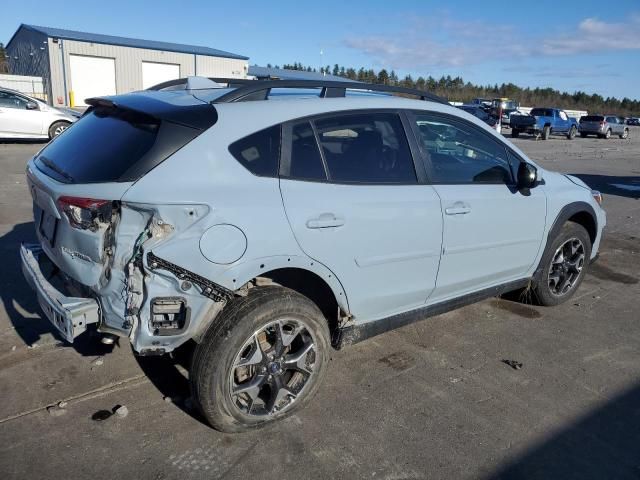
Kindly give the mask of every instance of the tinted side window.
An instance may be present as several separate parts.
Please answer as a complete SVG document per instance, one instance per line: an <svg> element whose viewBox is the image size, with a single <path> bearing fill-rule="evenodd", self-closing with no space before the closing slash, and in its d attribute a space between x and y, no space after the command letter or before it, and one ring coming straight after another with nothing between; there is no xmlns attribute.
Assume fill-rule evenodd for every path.
<svg viewBox="0 0 640 480"><path fill-rule="evenodd" d="M406 137L399 116L392 113L363 113L344 115L317 120L315 124L331 181L351 183L411 184L417 183L416 173Z"/></svg>
<svg viewBox="0 0 640 480"><path fill-rule="evenodd" d="M250 135L233 143L229 147L230 153L246 168L255 175L262 176L277 177L280 149L280 126L276 125Z"/></svg>
<svg viewBox="0 0 640 480"><path fill-rule="evenodd" d="M431 169L432 182L443 184L496 183L513 184L513 176L505 148L488 134L478 129L467 122L449 117L427 114L415 114L415 120L417 125L418 139L428 157Z"/></svg>
<svg viewBox="0 0 640 480"><path fill-rule="evenodd" d="M27 100L23 98L13 94L6 92L0 92L0 107L6 108L25 109L27 104Z"/></svg>
<svg viewBox="0 0 640 480"><path fill-rule="evenodd" d="M310 122L307 121L293 126L292 131L291 153L289 171L282 174L291 178L313 180L326 180L326 175L320 152L313 129Z"/></svg>

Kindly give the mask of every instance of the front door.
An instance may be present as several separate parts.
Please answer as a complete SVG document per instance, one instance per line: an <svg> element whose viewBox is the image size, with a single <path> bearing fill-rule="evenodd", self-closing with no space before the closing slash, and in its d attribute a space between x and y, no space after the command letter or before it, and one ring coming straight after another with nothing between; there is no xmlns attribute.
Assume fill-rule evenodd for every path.
<svg viewBox="0 0 640 480"><path fill-rule="evenodd" d="M462 295L491 286L526 277L533 264L542 242L546 213L546 196L540 188L531 189L528 196L515 189L514 177L518 161L513 153L509 153L505 146L489 132L457 117L426 113L413 116L416 132L428 165L429 174L442 203L444 225L442 255L436 288L429 303Z"/></svg>
<svg viewBox="0 0 640 480"><path fill-rule="evenodd" d="M333 115L285 126L280 186L287 216L298 243L308 256L329 268L343 285L348 295L349 306L357 321L375 320L422 305L435 286L442 239L442 218L439 199L433 187L418 183L413 159L399 115L395 113L360 113Z"/></svg>
<svg viewBox="0 0 640 480"><path fill-rule="evenodd" d="M27 109L28 99L10 92L0 91L0 134L5 134L8 136L34 136L43 134L43 117L42 112L38 109Z"/></svg>

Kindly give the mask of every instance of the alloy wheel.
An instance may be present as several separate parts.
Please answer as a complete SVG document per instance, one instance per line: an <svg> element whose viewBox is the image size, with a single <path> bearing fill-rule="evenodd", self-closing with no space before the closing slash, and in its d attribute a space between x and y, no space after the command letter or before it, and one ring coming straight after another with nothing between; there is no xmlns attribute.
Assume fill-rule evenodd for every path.
<svg viewBox="0 0 640 480"><path fill-rule="evenodd" d="M66 125L61 125L57 127L56 127L54 131L54 137L59 135L68 128Z"/></svg>
<svg viewBox="0 0 640 480"><path fill-rule="evenodd" d="M282 319L270 323L257 331L246 340L235 358L229 375L230 387L229 392L232 403L242 414L262 417L275 415L289 409L297 398L301 396L314 372L316 353L316 342L310 329L302 321L295 319Z"/></svg>
<svg viewBox="0 0 640 480"><path fill-rule="evenodd" d="M574 237L563 243L556 251L551 261L548 277L548 281L549 289L553 295L562 296L571 291L580 275L584 265L585 257L585 249L583 243L578 239Z"/></svg>

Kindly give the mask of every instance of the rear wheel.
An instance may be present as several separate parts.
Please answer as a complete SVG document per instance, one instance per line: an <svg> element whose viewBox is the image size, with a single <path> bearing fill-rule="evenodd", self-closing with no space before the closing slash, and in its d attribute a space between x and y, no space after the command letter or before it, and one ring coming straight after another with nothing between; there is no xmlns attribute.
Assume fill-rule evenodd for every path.
<svg viewBox="0 0 640 480"><path fill-rule="evenodd" d="M194 398L204 416L215 429L228 432L238 432L260 427L289 415L306 405L317 391L326 370L330 345L327 321L315 304L305 297L291 290L276 286L250 288L248 296L236 299L224 309L208 330L195 352L190 375L190 382Z"/></svg>
<svg viewBox="0 0 640 480"><path fill-rule="evenodd" d="M611 131L612 130L608 129L605 134L604 137L605 139L609 139L611 136Z"/></svg>
<svg viewBox="0 0 640 480"><path fill-rule="evenodd" d="M514 138L518 138L520 131L517 129L513 128L511 132L511 136Z"/></svg>
<svg viewBox="0 0 640 480"><path fill-rule="evenodd" d="M550 136L551 130L550 126L546 126L543 128L542 135L542 139L544 140L548 140Z"/></svg>
<svg viewBox="0 0 640 480"><path fill-rule="evenodd" d="M50 127L48 132L49 138L50 139L52 139L59 135L70 126L70 123L65 121L57 121L59 122L54 122Z"/></svg>
<svg viewBox="0 0 640 480"><path fill-rule="evenodd" d="M591 243L590 238L585 228L574 222L566 222L557 236L548 246L541 261L543 269L539 279L534 283L533 288L536 297L540 304L547 306L557 305L566 301L574 294L584 277L591 254Z"/></svg>
<svg viewBox="0 0 640 480"><path fill-rule="evenodd" d="M573 140L576 136L577 130L575 126L572 126L569 131L567 135L567 137L569 140Z"/></svg>

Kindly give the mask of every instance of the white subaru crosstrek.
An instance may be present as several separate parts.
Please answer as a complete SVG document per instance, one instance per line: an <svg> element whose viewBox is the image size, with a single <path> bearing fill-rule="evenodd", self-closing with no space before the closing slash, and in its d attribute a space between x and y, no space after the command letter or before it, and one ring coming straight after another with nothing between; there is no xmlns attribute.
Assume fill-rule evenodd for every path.
<svg viewBox="0 0 640 480"><path fill-rule="evenodd" d="M242 431L287 416L310 401L328 367L329 350L504 292L525 288L542 305L557 305L574 295L598 249L606 219L599 194L576 178L543 169L481 121L427 92L348 82L302 81L231 81L225 86L200 77L166 83L148 91L86 100L91 107L80 120L28 161L27 174L39 244L21 246L23 270L49 320L70 343L90 326L107 336L127 337L138 355L162 355L193 339L196 344L190 375L193 397L208 422L222 431ZM56 271L56 288L44 272Z"/></svg>

